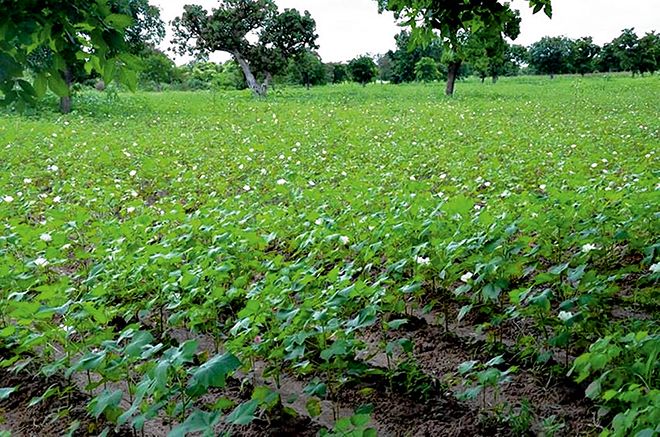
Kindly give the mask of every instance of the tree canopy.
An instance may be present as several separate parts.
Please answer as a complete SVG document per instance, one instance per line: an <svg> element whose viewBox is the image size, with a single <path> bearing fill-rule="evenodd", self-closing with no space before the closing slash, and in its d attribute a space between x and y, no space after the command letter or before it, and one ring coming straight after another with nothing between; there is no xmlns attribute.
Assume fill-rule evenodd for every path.
<svg viewBox="0 0 660 437"><path fill-rule="evenodd" d="M179 54L204 55L218 51L230 53L242 69L249 87L256 95L265 96L272 76L286 69L289 60L303 54L307 50L317 49L316 23L307 10L302 14L293 8L279 12L275 3L271 0L222 0L217 7L209 13L200 5L185 5L183 14L172 22L175 37L172 41Z"/></svg>
<svg viewBox="0 0 660 437"><path fill-rule="evenodd" d="M66 113L70 108L70 101L72 77L72 64L80 62L87 73L96 72L108 83L116 76L134 90L137 83L137 74L133 69L135 63L128 51L128 46L125 39L126 31L134 22L132 18L112 8L117 4L101 0L93 2L78 0L64 2L53 0L0 0L0 8L3 12L0 16L0 90L4 96L0 102L6 104L15 102L20 106L33 101L50 89L61 98L61 109ZM42 67L34 72L32 80L26 74L32 57L39 54L49 62L42 63Z"/></svg>

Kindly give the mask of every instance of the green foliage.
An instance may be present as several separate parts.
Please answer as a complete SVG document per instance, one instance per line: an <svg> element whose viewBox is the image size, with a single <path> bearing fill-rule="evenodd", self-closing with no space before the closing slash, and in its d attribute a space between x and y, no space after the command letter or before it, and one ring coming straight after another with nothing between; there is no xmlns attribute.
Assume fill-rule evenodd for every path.
<svg viewBox="0 0 660 437"><path fill-rule="evenodd" d="M21 107L41 96L47 87L60 97L70 97L70 85L73 80L72 66L79 62L83 63L86 73L97 72L107 83L114 79L116 70L120 72L119 78L131 88L135 89L136 77L130 70L136 64L128 53L124 37L126 30L133 22L132 17L115 13L107 1L89 2L85 1L59 2L16 1L4 0L0 3L0 9L4 11L0 19L0 63L2 73L0 77L0 90L4 96L2 104L16 103ZM26 73L30 56L45 47L50 54L50 61L42 70L35 73L32 82L28 81Z"/></svg>
<svg viewBox="0 0 660 437"><path fill-rule="evenodd" d="M376 77L378 73L378 69L372 58L368 56L361 56L350 61L348 65L348 70L352 80L361 84L364 86L368 83L372 82Z"/></svg>
<svg viewBox="0 0 660 437"><path fill-rule="evenodd" d="M610 429L644 430L653 422L657 385L657 294L660 262L657 238L657 198L655 104L660 95L656 78L596 77L583 78L503 78L497 87L485 87L467 78L461 97L442 100L426 85L360 87L353 83L307 90L288 89L263 102L241 92L150 93L118 94L114 106L94 93L80 92L80 115L66 118L47 112L36 118L2 113L0 161L5 167L0 179L0 371L33 372L84 383L60 388L47 385L34 395L33 406L63 397L73 388L90 393L89 413L115 425L133 427L138 434L151 420L166 421L174 433L211 433L287 410L289 400L276 392L284 376L307 380L302 404L310 415L323 414L328 401L341 397L348 384L381 384L377 388L410 395L421 402L460 387L497 393L515 363L524 378L533 364L543 373L568 371L573 355L592 354L574 365L597 405L610 409L601 422ZM453 384L441 391L419 354L433 353L433 338L418 343L411 311L445 315L448 339L461 334L455 316L480 331L485 340L463 360L480 361L447 376ZM335 434L370 433L363 417L335 423ZM216 80L228 66L198 65L200 74ZM535 424L540 433L561 428L563 416ZM507 364L482 358L483 350L506 350ZM363 357L379 354L389 365L376 367ZM253 392L228 399L242 384ZM621 307L639 311L628 318L616 314ZM528 418L524 415L508 423L522 429ZM383 342L366 344L365 338L383 335ZM648 332L647 336L628 338L627 332ZM442 337L442 327L423 325Z"/></svg>
<svg viewBox="0 0 660 437"><path fill-rule="evenodd" d="M660 431L660 345L660 335L641 331L624 334L619 332L601 339L591 345L588 352L581 355L574 362L571 372L576 374L576 381L581 382L587 380L591 381L585 392L586 396L603 403L607 409L602 410L603 415L613 415L610 429L602 433L603 436L654 435Z"/></svg>
<svg viewBox="0 0 660 437"><path fill-rule="evenodd" d="M565 37L545 37L540 40L529 47L529 54L530 66L535 69L538 73L553 76L557 74L568 73L571 71L570 63L572 45L570 40Z"/></svg>
<svg viewBox="0 0 660 437"><path fill-rule="evenodd" d="M424 57L419 60L415 66L415 76L418 81L427 82L438 80L440 78L440 74L437 62L433 59L428 57Z"/></svg>

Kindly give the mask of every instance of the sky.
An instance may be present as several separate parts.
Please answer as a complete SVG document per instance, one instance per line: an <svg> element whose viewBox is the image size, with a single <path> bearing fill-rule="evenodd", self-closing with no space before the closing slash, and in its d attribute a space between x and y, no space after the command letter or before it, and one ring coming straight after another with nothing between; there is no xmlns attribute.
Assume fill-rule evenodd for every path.
<svg viewBox="0 0 660 437"><path fill-rule="evenodd" d="M520 10L522 18L521 34L514 43L528 45L545 36L564 36L575 38L590 36L600 45L613 39L625 28L634 27L639 36L651 30L660 31L660 0L553 0L553 19L549 19L542 13L533 15L525 0L512 0L513 7ZM319 53L324 62L346 61L360 55L384 53L395 47L394 36L401 30L391 13L378 14L376 0L275 0L280 9L289 8L308 10L317 23ZM217 6L218 0L150 0L151 3L160 7L163 20L167 23L180 14L185 4L192 3L199 4L209 10ZM229 59L229 55L217 53L211 56L211 60L222 61ZM168 35L161 46L167 48L171 38L168 28ZM175 59L179 65L188 59L179 57Z"/></svg>

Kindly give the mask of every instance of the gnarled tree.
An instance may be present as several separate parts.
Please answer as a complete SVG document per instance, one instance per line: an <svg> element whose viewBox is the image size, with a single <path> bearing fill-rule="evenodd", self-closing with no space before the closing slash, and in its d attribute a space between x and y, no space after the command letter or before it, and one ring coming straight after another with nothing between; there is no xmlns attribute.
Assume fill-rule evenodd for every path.
<svg viewBox="0 0 660 437"><path fill-rule="evenodd" d="M519 19L507 2L502 2L498 0L462 0L458 1L436 0L377 0L381 11L386 10L394 12L396 18L402 20L402 25L412 28L412 43L418 45L424 45L439 37L443 41L448 53L444 57L449 60L446 94L453 95L455 81L463 60L460 55L465 33L472 34L477 32L497 38L509 37L513 36L513 30L519 26ZM544 10L547 15L551 17L551 0L528 0L535 13ZM450 57L450 53L456 53L456 56Z"/></svg>
<svg viewBox="0 0 660 437"><path fill-rule="evenodd" d="M294 9L287 9L280 13L272 0L221 0L218 8L212 9L210 14L200 5L185 5L183 14L172 22L175 36L172 42L179 54L189 54L195 56L205 55L218 51L229 53L243 70L249 88L258 96L265 96L273 75L282 71L287 67L289 60L301 55L308 50L316 49L316 23L306 10L303 15Z"/></svg>

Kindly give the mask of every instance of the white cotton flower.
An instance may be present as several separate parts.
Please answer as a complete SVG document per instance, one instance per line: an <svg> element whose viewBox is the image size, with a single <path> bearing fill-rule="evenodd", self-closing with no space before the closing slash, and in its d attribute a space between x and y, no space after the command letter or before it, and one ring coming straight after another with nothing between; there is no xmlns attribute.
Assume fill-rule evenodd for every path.
<svg viewBox="0 0 660 437"><path fill-rule="evenodd" d="M263 167L260 171L260 172L262 175L266 175L267 174L267 170L264 168Z"/></svg>
<svg viewBox="0 0 660 437"><path fill-rule="evenodd" d="M247 184L243 186L243 190L247 192L251 190L251 189L250 185L247 185Z"/></svg>
<svg viewBox="0 0 660 437"><path fill-rule="evenodd" d="M308 184L311 187L313 187L317 184L314 181L310 180L309 179Z"/></svg>
<svg viewBox="0 0 660 437"><path fill-rule="evenodd" d="M281 178L279 179L278 179L276 183L278 184L276 185L283 185L287 183L287 181L285 179Z"/></svg>
<svg viewBox="0 0 660 437"><path fill-rule="evenodd" d="M339 240L343 245L346 245L350 242L349 237L345 236L341 236L340 235Z"/></svg>
<svg viewBox="0 0 660 437"><path fill-rule="evenodd" d="M487 181L485 183L484 181L484 185L485 187L489 187L491 186L491 182Z"/></svg>
<svg viewBox="0 0 660 437"><path fill-rule="evenodd" d="M592 163L591 166L591 168L595 168L599 165L596 163Z"/></svg>
<svg viewBox="0 0 660 437"><path fill-rule="evenodd" d="M131 206L132 207L127 207L126 211L130 214L134 212L136 208Z"/></svg>
<svg viewBox="0 0 660 437"><path fill-rule="evenodd" d="M584 244L581 249L583 253L587 253L593 250L597 250L598 248L596 245L589 243L585 244Z"/></svg>
<svg viewBox="0 0 660 437"><path fill-rule="evenodd" d="M446 179L447 177L448 176L444 173L440 174L439 178L442 180Z"/></svg>
<svg viewBox="0 0 660 437"><path fill-rule="evenodd" d="M136 170L132 170L129 172L129 176L133 177L136 176L137 172Z"/></svg>
<svg viewBox="0 0 660 437"><path fill-rule="evenodd" d="M574 149L578 146L576 144L572 144L570 147L573 149Z"/></svg>
<svg viewBox="0 0 660 437"><path fill-rule="evenodd" d="M49 165L47 168L47 170L53 172L57 172L59 169L60 168L56 165Z"/></svg>
<svg viewBox="0 0 660 437"><path fill-rule="evenodd" d="M540 190L545 191L546 187L547 187L546 184L540 184L539 187Z"/></svg>
<svg viewBox="0 0 660 437"><path fill-rule="evenodd" d="M40 235L40 240L45 241L43 242L48 242L52 241L52 237L51 235L47 233L44 233Z"/></svg>
<svg viewBox="0 0 660 437"><path fill-rule="evenodd" d="M13 202L14 200L14 198L13 197L9 195L5 195L2 199L4 202L9 203Z"/></svg>
<svg viewBox="0 0 660 437"><path fill-rule="evenodd" d="M69 243L65 244L60 248L63 250L67 250L71 248L73 246Z"/></svg>
<svg viewBox="0 0 660 437"><path fill-rule="evenodd" d="M460 277L460 279L461 281L466 283L471 279L473 278L473 274L472 272L468 272L464 274Z"/></svg>
<svg viewBox="0 0 660 437"><path fill-rule="evenodd" d="M414 175L412 175L408 178L412 181L415 181L416 179Z"/></svg>
<svg viewBox="0 0 660 437"><path fill-rule="evenodd" d="M36 266L43 267L47 266L49 263L47 259L41 256L34 260L34 263Z"/></svg>
<svg viewBox="0 0 660 437"><path fill-rule="evenodd" d="M56 203L60 203L61 201L61 196L57 196L53 198L53 202Z"/></svg>
<svg viewBox="0 0 660 437"><path fill-rule="evenodd" d="M25 183L23 184L28 184L32 183L32 179L30 178L24 178L23 182Z"/></svg>
<svg viewBox="0 0 660 437"><path fill-rule="evenodd" d="M136 191L132 190L130 194L131 194L132 197L137 197L138 195L138 193Z"/></svg>
<svg viewBox="0 0 660 437"><path fill-rule="evenodd" d="M278 158L281 160L285 159L285 155L284 154L280 154Z"/></svg>
<svg viewBox="0 0 660 437"><path fill-rule="evenodd" d="M574 316L573 313L572 313L568 311L560 311L559 315L558 313L558 317L561 321L565 322L572 318Z"/></svg>
<svg viewBox="0 0 660 437"><path fill-rule="evenodd" d="M428 257L423 257L417 256L415 259L416 263L420 265L429 265L430 263L430 258Z"/></svg>
<svg viewBox="0 0 660 437"><path fill-rule="evenodd" d="M660 263L654 263L656 264L652 264L649 269L652 273L660 273Z"/></svg>
<svg viewBox="0 0 660 437"><path fill-rule="evenodd" d="M315 220L315 224L317 225L321 225L323 224L323 220L322 218L318 218Z"/></svg>

